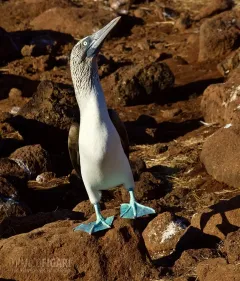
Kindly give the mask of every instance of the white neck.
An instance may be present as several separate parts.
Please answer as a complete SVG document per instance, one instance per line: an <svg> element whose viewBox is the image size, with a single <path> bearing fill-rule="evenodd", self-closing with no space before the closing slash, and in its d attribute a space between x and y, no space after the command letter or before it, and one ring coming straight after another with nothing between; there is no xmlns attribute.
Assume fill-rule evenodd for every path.
<svg viewBox="0 0 240 281"><path fill-rule="evenodd" d="M102 111L107 111L107 107L104 95L99 79L96 79L89 89L82 90L77 87L75 87L75 91L76 97L81 114L83 114L85 110L91 106L95 106L97 110Z"/></svg>
<svg viewBox="0 0 240 281"><path fill-rule="evenodd" d="M101 119L108 115L108 111L103 91L101 86L99 77L98 72L98 67L96 57L91 62L84 65L84 69L81 65L80 69L75 65L73 64L73 60L71 60L71 69L72 79L74 86L75 93L79 108L81 117L84 115L96 116L99 119Z"/></svg>
<svg viewBox="0 0 240 281"><path fill-rule="evenodd" d="M100 82L100 80L97 72L95 76L94 74L83 86L83 82L77 79L73 79L73 81L75 92L76 97L80 111L81 118L81 120L84 115L91 116L91 120L94 117L100 119L104 119L109 117L106 103L103 91Z"/></svg>

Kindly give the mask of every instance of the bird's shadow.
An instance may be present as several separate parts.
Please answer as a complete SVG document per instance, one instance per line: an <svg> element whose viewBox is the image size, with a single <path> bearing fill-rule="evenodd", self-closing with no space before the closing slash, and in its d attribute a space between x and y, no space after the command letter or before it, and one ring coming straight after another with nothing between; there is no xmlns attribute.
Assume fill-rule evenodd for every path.
<svg viewBox="0 0 240 281"><path fill-rule="evenodd" d="M239 227L234 225L230 223L226 215L226 212L232 211L238 209L240 205L240 195L239 195L229 200L225 200L218 203L209 207L212 211L204 213L201 216L200 225L200 229L203 231L205 227L209 221L211 217L217 214L219 214L220 215L222 219L222 223L215 226L226 236L229 233L237 230Z"/></svg>
<svg viewBox="0 0 240 281"><path fill-rule="evenodd" d="M22 135L24 139L26 144L34 144L39 143L45 147L48 147L50 150L57 150L57 149L55 141L57 137L60 137L59 143L61 143L64 137L66 142L67 133L60 129L51 125L38 121L39 120L29 119L25 118L19 115L18 115L12 118L9 118L5 121L8 123ZM55 149L54 148L54 143L55 145ZM55 138L51 137L55 136Z"/></svg>

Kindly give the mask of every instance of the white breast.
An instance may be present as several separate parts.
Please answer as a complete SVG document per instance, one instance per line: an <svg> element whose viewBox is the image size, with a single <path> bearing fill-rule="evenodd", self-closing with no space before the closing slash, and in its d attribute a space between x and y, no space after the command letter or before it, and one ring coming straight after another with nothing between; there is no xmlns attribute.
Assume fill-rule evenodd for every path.
<svg viewBox="0 0 240 281"><path fill-rule="evenodd" d="M98 190L108 189L119 185L124 184L127 189L134 186L133 178L130 166L127 158L123 150L119 135L110 119L102 90L100 84L90 94L77 97L81 113L80 120L79 143L79 147L81 170L82 178L90 199L92 203L99 201L99 194Z"/></svg>

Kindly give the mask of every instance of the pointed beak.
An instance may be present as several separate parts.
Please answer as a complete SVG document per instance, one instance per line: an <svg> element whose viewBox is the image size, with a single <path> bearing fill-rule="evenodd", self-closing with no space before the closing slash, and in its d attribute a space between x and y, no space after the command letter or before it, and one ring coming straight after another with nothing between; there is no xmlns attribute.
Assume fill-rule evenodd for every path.
<svg viewBox="0 0 240 281"><path fill-rule="evenodd" d="M117 17L110 22L104 27L95 33L90 36L89 36L91 40L91 43L87 51L87 57L92 57L98 54L100 50L103 43L107 36L114 27L117 24L121 17Z"/></svg>

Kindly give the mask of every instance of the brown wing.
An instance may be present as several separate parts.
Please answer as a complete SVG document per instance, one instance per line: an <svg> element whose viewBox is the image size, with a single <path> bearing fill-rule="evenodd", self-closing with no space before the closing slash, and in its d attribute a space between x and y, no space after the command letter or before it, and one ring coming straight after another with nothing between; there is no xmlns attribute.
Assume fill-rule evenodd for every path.
<svg viewBox="0 0 240 281"><path fill-rule="evenodd" d="M71 161L72 164L79 177L81 177L80 166L79 143L78 145L79 133L79 124L75 122L71 126L69 131L68 140L68 148ZM129 156L129 142L127 132L124 125L116 111L112 109L108 109L109 116L117 131L120 137L123 148L125 153L128 158Z"/></svg>
<svg viewBox="0 0 240 281"><path fill-rule="evenodd" d="M79 146L78 142L79 136L79 124L75 122L75 123L72 124L69 131L68 140L68 148L71 161L72 165L76 172L79 177L81 177L80 167L80 163Z"/></svg>
<svg viewBox="0 0 240 281"><path fill-rule="evenodd" d="M123 148L126 155L129 159L129 142L127 132L125 127L119 116L116 111L112 109L108 109L108 111L110 118L116 129L120 137Z"/></svg>

